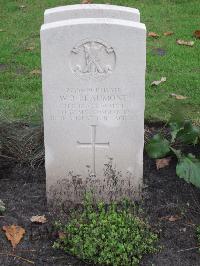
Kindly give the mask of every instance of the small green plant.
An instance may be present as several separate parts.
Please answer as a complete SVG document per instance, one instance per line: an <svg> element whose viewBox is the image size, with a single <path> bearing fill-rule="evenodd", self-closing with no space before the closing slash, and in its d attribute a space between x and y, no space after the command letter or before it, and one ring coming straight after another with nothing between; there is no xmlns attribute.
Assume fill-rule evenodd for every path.
<svg viewBox="0 0 200 266"><path fill-rule="evenodd" d="M193 125L191 121L185 120L182 115L178 112L177 114L172 117L174 118L170 120L169 125L171 138L169 140L162 135L164 134L157 134L152 137L148 142L145 147L145 149L150 158L158 159L163 158L169 154L172 153L177 157L178 161L176 168L176 173L179 177L184 179L186 182L191 183L196 186L200 188L200 159L195 157L193 154L184 154L180 149L185 145L195 145L199 144L200 140L200 128Z"/></svg>
<svg viewBox="0 0 200 266"><path fill-rule="evenodd" d="M60 233L59 239L54 244L54 248L62 249L66 252L76 256L83 260L97 264L120 266L125 266L129 265L131 266L138 265L140 260L144 254L156 252L157 235L151 232L147 224L135 215L131 213L130 208L124 206L120 208L114 203L108 206L103 203L99 203L97 207L92 206L91 201L87 199L85 203L83 212L77 216L75 216L70 220L68 224L64 225L60 223L55 223Z"/></svg>

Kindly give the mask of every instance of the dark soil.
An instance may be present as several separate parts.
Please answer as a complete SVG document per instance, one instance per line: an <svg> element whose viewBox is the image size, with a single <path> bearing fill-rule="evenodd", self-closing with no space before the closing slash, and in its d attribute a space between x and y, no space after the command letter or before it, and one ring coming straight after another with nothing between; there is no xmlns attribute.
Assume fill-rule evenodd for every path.
<svg viewBox="0 0 200 266"><path fill-rule="evenodd" d="M16 265L20 266L29 265L33 262L37 265L44 265L48 266L55 265L78 265L82 266L87 265L73 257L53 249L52 244L56 237L52 229L52 222L58 217L52 217L47 209L45 193L45 172L43 164L35 170L28 166L22 165L9 158L0 156L0 198L5 202L7 210L3 217L0 217L0 229L5 225L17 224L25 228L26 233L23 239L13 253L10 243L6 238L4 232L0 230L0 265L12 266ZM198 243L195 234L196 225L200 224L200 190L178 178L175 173L175 160L172 160L169 167L167 167L156 171L155 161L150 159L145 154L144 159L144 181L146 186L144 190L144 198L142 204L145 216L148 220L153 230L159 233L159 242L162 247L161 251L156 254L144 256L141 265L146 266L154 265L159 266L163 265L171 266L175 265L186 266L200 266L200 253L197 247ZM42 225L32 224L29 219L34 215L46 215L48 222ZM192 152L196 155L200 153L199 148L192 148ZM170 221L170 216L176 217L175 221ZM12 256L14 254L22 258Z"/></svg>

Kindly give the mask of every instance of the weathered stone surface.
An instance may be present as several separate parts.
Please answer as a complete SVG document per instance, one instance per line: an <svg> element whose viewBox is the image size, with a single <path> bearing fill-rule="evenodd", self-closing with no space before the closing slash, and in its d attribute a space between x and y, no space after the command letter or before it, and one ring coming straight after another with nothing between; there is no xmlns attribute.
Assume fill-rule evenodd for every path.
<svg viewBox="0 0 200 266"><path fill-rule="evenodd" d="M101 198L107 201L121 199L125 197L133 198L137 197L142 184L143 166L144 113L144 105L146 38L146 32L144 24L124 20L95 18L67 20L42 25L41 31L42 63L43 97L45 141L45 153L48 197L60 202L64 199L70 202L80 202L85 192L92 190L97 199Z"/></svg>
<svg viewBox="0 0 200 266"><path fill-rule="evenodd" d="M44 22L47 23L55 22L57 21L70 19L85 18L112 18L129 20L137 22L141 21L140 20L140 14L138 9L127 7L113 5L95 4L91 4L87 5L83 4L78 4L76 5L72 5L56 7L56 8L47 9L44 14Z"/></svg>

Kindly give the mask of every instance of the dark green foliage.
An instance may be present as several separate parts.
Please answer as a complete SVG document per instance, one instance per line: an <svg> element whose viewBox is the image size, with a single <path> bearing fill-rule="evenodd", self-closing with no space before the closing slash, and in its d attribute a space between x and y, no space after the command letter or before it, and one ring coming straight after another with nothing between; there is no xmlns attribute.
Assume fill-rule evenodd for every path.
<svg viewBox="0 0 200 266"><path fill-rule="evenodd" d="M196 186L200 188L200 160L193 155L192 154L184 155L179 148L178 150L176 146L185 145L195 145L199 143L200 137L200 128L193 125L191 121L185 120L181 115L177 114L171 120L169 124L170 128L171 140L170 142L160 134L157 134L146 144L145 149L150 158L158 159L159 158L163 158L168 155L170 151L177 157L178 161L176 168L176 173L179 177L184 179L186 182L191 183Z"/></svg>
<svg viewBox="0 0 200 266"><path fill-rule="evenodd" d="M172 142L176 139L180 142L184 144L197 144L199 140L200 135L200 131L199 127L193 125L191 121L186 120L182 122L182 123L178 121L178 122L169 123L171 129L172 141Z"/></svg>
<svg viewBox="0 0 200 266"><path fill-rule="evenodd" d="M190 154L189 154L186 156L182 155L180 158L178 163L176 167L176 173L180 178L184 178L185 181L194 185L200 188L200 160L196 159L194 155Z"/></svg>
<svg viewBox="0 0 200 266"><path fill-rule="evenodd" d="M170 152L170 145L169 141L162 136L163 135L157 134L152 137L152 138L147 144L145 148L146 148L146 151L149 156L149 157L154 158L162 158L167 154Z"/></svg>
<svg viewBox="0 0 200 266"><path fill-rule="evenodd" d="M120 211L114 203L107 207L103 203L99 203L97 208L95 210L89 201L87 201L84 211L77 217L72 218L67 225L56 224L62 236L54 243L54 247L61 249L68 253L74 255L83 260L98 264L119 266L138 265L140 260L144 254L151 253L156 251L155 245L157 240L157 235L151 232L146 224L139 218L131 213L129 208L121 208Z"/></svg>

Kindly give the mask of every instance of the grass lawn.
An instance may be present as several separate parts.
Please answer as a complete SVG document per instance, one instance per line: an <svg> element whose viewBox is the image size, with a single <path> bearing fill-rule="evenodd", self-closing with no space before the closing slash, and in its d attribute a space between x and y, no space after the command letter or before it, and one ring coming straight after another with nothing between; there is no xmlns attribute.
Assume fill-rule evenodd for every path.
<svg viewBox="0 0 200 266"><path fill-rule="evenodd" d="M192 118L196 123L200 124L200 40L193 38L193 32L200 28L199 0L110 0L98 0L93 3L107 3L119 5L124 5L138 8L141 13L141 21L146 24L148 33L150 31L158 33L161 38L154 39L150 37L147 38L147 63L146 86L146 111L145 115L147 120L165 120L169 118L170 114L177 106L181 104L187 117ZM40 46L39 33L40 27L43 22L44 9L61 5L74 4L81 3L77 0L0 0L0 114L3 119L32 121L37 122L41 120L42 112L41 78L40 74L30 72L40 69ZM181 46L175 43L177 39L181 39L195 42L194 47ZM168 80L156 88L151 86L151 81L158 80L163 76ZM180 94L188 98L184 100L180 100L170 97L170 93ZM170 36L162 36L165 31L172 31L175 33Z"/></svg>

